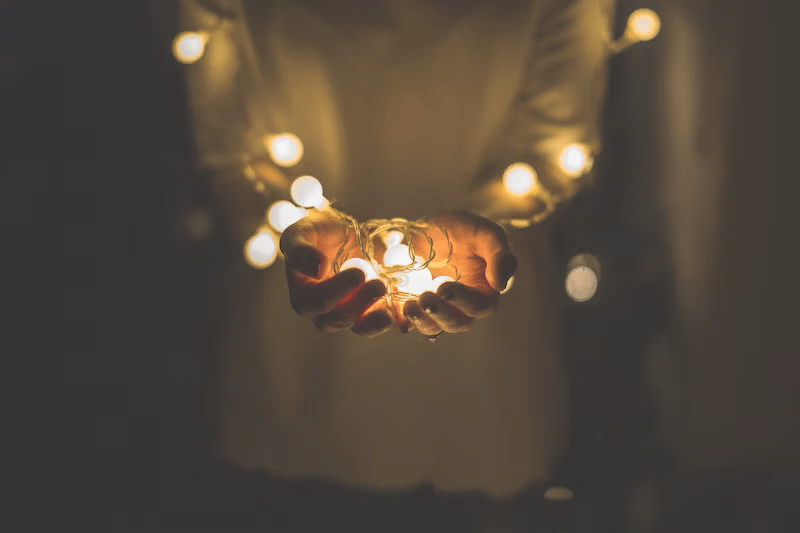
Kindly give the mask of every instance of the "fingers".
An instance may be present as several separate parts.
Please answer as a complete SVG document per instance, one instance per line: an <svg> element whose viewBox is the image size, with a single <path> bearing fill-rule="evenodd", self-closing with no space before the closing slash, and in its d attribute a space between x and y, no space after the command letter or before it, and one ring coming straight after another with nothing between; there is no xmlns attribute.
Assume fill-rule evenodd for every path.
<svg viewBox="0 0 800 533"><path fill-rule="evenodd" d="M332 332L353 327L358 320L375 302L386 294L386 287L381 280L373 280L364 284L338 303L332 311L319 315L313 321L321 331Z"/></svg>
<svg viewBox="0 0 800 533"><path fill-rule="evenodd" d="M302 316L311 316L330 312L349 294L365 281L365 276L363 272L357 269L349 269L323 281L319 282L300 272L293 269L287 263L287 276L289 280L289 290L291 303L294 310Z"/></svg>
<svg viewBox="0 0 800 533"><path fill-rule="evenodd" d="M492 288L497 291L501 291L506 288L508 280L516 271L518 263L510 248L510 244L504 229L497 224L486 219L484 224L478 228L475 251L486 263L486 278Z"/></svg>
<svg viewBox="0 0 800 533"><path fill-rule="evenodd" d="M352 332L369 337L373 337L381 334L387 331L392 327L393 321L392 317L388 309L382 308L380 310L368 313L359 319L351 329Z"/></svg>
<svg viewBox="0 0 800 533"><path fill-rule="evenodd" d="M405 303L403 310L403 314L414 326L421 334L429 336L436 335L444 331L435 320L424 312L416 300L410 300Z"/></svg>
<svg viewBox="0 0 800 533"><path fill-rule="evenodd" d="M518 264L517 258L509 251L501 250L486 258L486 279L495 291L501 291L505 289L509 279L513 276L516 271Z"/></svg>
<svg viewBox="0 0 800 533"><path fill-rule="evenodd" d="M468 331L474 319L465 314L457 308L444 301L439 295L431 292L427 292L419 297L419 304L427 316L435 321L444 332L453 333Z"/></svg>
<svg viewBox="0 0 800 533"><path fill-rule="evenodd" d="M473 289L460 283L452 282L443 284L439 289L438 293L442 298L446 302L459 310L467 316L475 318L482 318L488 316L497 308L499 301L499 292L495 291L487 293Z"/></svg>

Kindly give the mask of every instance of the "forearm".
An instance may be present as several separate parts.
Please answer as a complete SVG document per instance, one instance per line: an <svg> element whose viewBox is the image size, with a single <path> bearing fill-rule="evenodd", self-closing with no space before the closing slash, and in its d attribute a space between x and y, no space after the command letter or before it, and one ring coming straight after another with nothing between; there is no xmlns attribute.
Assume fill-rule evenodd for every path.
<svg viewBox="0 0 800 533"><path fill-rule="evenodd" d="M502 147L488 159L482 172L476 179L477 184L464 203L470 209L496 220L538 222L573 196L590 181L593 158L601 150L600 127L606 87L613 6L611 0L568 0L545 2L537 20L534 53L516 104L511 108L496 145ZM525 163L534 169L535 178L529 190L515 195L503 185L503 175L507 168L516 163ZM564 151L570 147L586 155L585 165L576 170L565 163Z"/></svg>

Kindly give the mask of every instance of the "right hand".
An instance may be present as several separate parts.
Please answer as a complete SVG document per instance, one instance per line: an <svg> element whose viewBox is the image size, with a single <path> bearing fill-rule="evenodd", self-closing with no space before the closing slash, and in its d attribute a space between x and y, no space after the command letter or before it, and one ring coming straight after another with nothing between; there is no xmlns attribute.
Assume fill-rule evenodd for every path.
<svg viewBox="0 0 800 533"><path fill-rule="evenodd" d="M327 211L312 211L309 215L286 229L281 238L280 247L286 258L286 269L291 305L298 314L311 319L322 332L333 332L348 328L355 333L367 336L376 336L390 329L393 323L393 316L385 302L386 286L378 279L365 283L364 272L352 268L335 275L334 262L339 251L345 244L349 249L355 241L355 231ZM350 257L360 257L351 253Z"/></svg>

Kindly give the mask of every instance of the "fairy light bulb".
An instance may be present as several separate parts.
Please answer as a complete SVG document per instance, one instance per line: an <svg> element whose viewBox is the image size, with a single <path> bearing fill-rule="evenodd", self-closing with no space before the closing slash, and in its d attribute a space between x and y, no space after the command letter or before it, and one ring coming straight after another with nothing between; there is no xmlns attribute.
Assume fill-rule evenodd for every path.
<svg viewBox="0 0 800 533"><path fill-rule="evenodd" d="M321 206L325 203L322 186L318 180L311 176L301 176L294 181L291 186L291 197L298 205L309 208Z"/></svg>
<svg viewBox="0 0 800 533"><path fill-rule="evenodd" d="M590 268L586 266L579 266L570 270L567 276L566 283L566 289L569 296L576 302L585 302L592 298L596 293L598 282L596 273Z"/></svg>
<svg viewBox="0 0 800 533"><path fill-rule="evenodd" d="M272 204L268 211L267 219L269 223L276 231L281 232L285 231L288 227L305 217L307 213L305 210L296 206L289 201L281 200Z"/></svg>
<svg viewBox="0 0 800 533"><path fill-rule="evenodd" d="M433 280L432 275L429 269L423 267L423 269L406 272L397 275L397 281L395 285L400 292L416 295L420 295L427 291L431 291L432 282Z"/></svg>
<svg viewBox="0 0 800 533"><path fill-rule="evenodd" d="M190 64L199 60L204 53L209 37L208 32L182 32L175 37L172 47L175 58L180 62L186 64Z"/></svg>
<svg viewBox="0 0 800 533"><path fill-rule="evenodd" d="M273 161L277 164L284 167L290 167L295 165L302 159L303 153L303 146L301 141L296 135L289 133L282 133L280 134L267 136L264 140L265 145Z"/></svg>
<svg viewBox="0 0 800 533"><path fill-rule="evenodd" d="M570 144L563 149L559 156L559 165L563 171L572 177L577 177L583 174L587 170L590 165L588 150L583 145L577 144Z"/></svg>
<svg viewBox="0 0 800 533"><path fill-rule="evenodd" d="M658 35L661 25L660 19L654 10L643 8L634 11L629 17L627 22L626 31L633 39L640 41L649 41Z"/></svg>
<svg viewBox="0 0 800 533"><path fill-rule="evenodd" d="M409 266L413 264L413 260L408 245L398 244L388 248L385 254L383 263L385 267L405 266Z"/></svg>
<svg viewBox="0 0 800 533"><path fill-rule="evenodd" d="M400 231L394 230L387 233L384 238L384 242L387 247L387 249L401 244L404 238L404 234Z"/></svg>
<svg viewBox="0 0 800 533"><path fill-rule="evenodd" d="M353 268L361 270L365 275L366 282L368 281L379 278L379 275L371 263L361 258L352 258L345 261L340 268L340 272Z"/></svg>
<svg viewBox="0 0 800 533"><path fill-rule="evenodd" d="M260 231L249 239L245 244L245 258L249 265L256 269L263 269L268 267L276 260L278 252L278 243L274 234L267 229Z"/></svg>
<svg viewBox="0 0 800 533"><path fill-rule="evenodd" d="M507 167L503 175L503 182L507 192L514 196L523 196L529 193L534 187L536 183L537 175L533 167L525 163L515 163Z"/></svg>
<svg viewBox="0 0 800 533"><path fill-rule="evenodd" d="M435 277L431 282L429 291L435 292L445 283L449 282L453 282L456 280L450 276L446 276L442 276Z"/></svg>

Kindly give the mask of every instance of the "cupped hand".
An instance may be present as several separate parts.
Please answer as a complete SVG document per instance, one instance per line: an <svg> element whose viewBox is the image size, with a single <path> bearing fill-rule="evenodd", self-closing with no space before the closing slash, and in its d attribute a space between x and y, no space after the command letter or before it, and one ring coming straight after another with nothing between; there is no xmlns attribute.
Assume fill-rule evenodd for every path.
<svg viewBox="0 0 800 533"><path fill-rule="evenodd" d="M349 248L355 239L354 230L331 213L324 211L314 211L285 230L281 238L280 247L286 258L286 269L291 305L299 315L310 318L319 329L328 333L349 328L355 333L367 336L374 336L391 329L393 318L383 297L386 293L386 287L380 279L365 283L365 274L356 268L335 274L334 262L339 251L346 244Z"/></svg>
<svg viewBox="0 0 800 533"><path fill-rule="evenodd" d="M508 281L517 269L517 259L511 250L505 230L499 225L488 219L466 211L452 211L426 220L433 228L428 232L437 260L450 256L449 263L458 269L459 277L457 282L449 282L441 285L436 293L430 292L423 293L419 298L410 300L403 305L402 316L407 323L400 325L402 330L409 330L412 324L420 333L430 336L443 332L452 333L467 331L475 319L488 316L497 308L501 291L506 288ZM429 255L431 245L423 236L414 240L414 250L425 257ZM434 277L442 275L453 276L452 268L431 269ZM452 244L452 253L448 250Z"/></svg>

